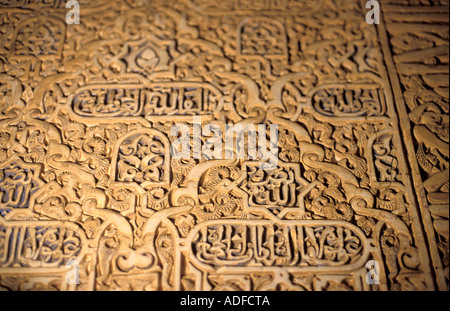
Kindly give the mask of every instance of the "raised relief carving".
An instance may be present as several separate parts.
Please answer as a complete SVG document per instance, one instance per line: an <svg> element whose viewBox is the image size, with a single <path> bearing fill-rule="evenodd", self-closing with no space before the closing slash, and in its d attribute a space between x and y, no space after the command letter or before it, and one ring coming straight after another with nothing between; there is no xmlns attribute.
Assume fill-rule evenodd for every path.
<svg viewBox="0 0 450 311"><path fill-rule="evenodd" d="M422 8L417 8L417 3L410 3L409 8L399 15L395 6L389 6L386 15L391 25L387 27L388 38L393 46L392 65L398 72L397 78L402 86L402 90L398 90L398 95L403 101L403 111L409 115L409 119L403 119L405 127L409 128L412 141L410 152L414 155L412 169L417 191L426 193L420 197L420 203L432 250L431 251L440 289L448 289L449 279L449 207L449 106L448 59L449 55L448 44L448 20L446 16L448 9L448 2L438 1L434 8L430 2ZM429 30L425 31L422 23L408 21L415 16L422 16Z"/></svg>
<svg viewBox="0 0 450 311"><path fill-rule="evenodd" d="M80 90L74 95L73 102L73 110L77 115L85 117L100 117L104 118L117 117L135 117L139 116L151 118L153 116L198 115L212 112L220 108L222 95L221 92L214 87L199 83L191 83L156 83L146 86L119 84L121 85L95 86L90 86Z"/></svg>
<svg viewBox="0 0 450 311"><path fill-rule="evenodd" d="M441 28L446 22L433 7L449 9L443 1L386 1L384 22L377 26L366 24L364 4L355 0L241 0L225 1L191 0L149 1L143 0L79 1L82 12L79 25L65 25L65 1L0 1L0 290L243 290L248 291L271 290L442 290L448 288L448 84L443 77L448 71L448 32ZM178 138L171 133L175 126L184 129L190 145L189 157L177 158L172 151ZM423 9L439 19L426 32L410 20ZM378 282L367 282L368 264L376 262ZM48 12L42 17L35 14L42 8ZM223 144L229 137L234 144ZM74 274L78 282L68 281Z"/></svg>

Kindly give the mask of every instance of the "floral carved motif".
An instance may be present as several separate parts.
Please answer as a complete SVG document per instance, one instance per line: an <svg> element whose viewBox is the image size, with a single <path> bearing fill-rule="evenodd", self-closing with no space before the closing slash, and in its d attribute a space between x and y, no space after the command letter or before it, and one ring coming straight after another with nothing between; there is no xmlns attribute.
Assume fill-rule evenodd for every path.
<svg viewBox="0 0 450 311"><path fill-rule="evenodd" d="M442 290L448 288L448 79L448 32L442 28L447 22L438 11L449 9L445 1L386 1L382 26L367 25L362 0L241 0L225 1L189 0L151 1L141 0L79 1L83 12L79 24L65 24L65 1L0 1L0 290L246 290ZM242 149L225 147L223 154L233 156L217 158L208 153L179 159L171 152L176 138L171 133L175 125L185 127L190 145L209 146L214 140L213 134L198 135L199 126L214 125L226 136L229 126L258 128L258 138L270 138L275 125L279 135L263 147L278 150L275 167L263 169L264 152L257 148L251 157L252 133L232 137ZM366 282L368 261L379 262L379 285ZM78 284L66 282L72 263L77 263ZM414 16L429 16L428 29L410 19ZM247 158L235 157L243 150Z"/></svg>

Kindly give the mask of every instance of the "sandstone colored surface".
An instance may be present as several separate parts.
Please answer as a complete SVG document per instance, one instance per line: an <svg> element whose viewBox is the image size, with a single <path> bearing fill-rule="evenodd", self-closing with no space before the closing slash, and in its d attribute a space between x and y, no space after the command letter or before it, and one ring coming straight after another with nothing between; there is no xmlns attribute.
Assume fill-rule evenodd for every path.
<svg viewBox="0 0 450 311"><path fill-rule="evenodd" d="M67 23L66 1L0 0L0 290L106 290L195 291L228 290L248 291L291 290L416 291L449 289L449 40L447 0L382 0L380 25L366 23L366 1L350 0L117 0L79 1L79 24ZM255 126L269 147L277 148L276 167L264 169L261 151L247 158L233 157L239 150L224 147L217 157L205 155L177 160L171 152L175 139L170 132L177 123L187 127L192 145L207 146L212 135L200 134L196 123L217 125L225 136L227 125ZM252 142L250 133L235 138L248 151ZM278 126L278 139L271 142L270 126Z"/></svg>

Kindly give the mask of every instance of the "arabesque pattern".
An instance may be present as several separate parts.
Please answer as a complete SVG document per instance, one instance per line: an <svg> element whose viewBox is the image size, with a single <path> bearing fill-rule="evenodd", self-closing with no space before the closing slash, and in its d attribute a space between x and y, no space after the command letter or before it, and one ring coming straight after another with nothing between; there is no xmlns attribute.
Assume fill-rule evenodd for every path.
<svg viewBox="0 0 450 311"><path fill-rule="evenodd" d="M67 24L65 1L0 0L0 288L10 290L309 290L448 290L449 261L448 232L449 153L448 0L382 0L382 24L367 25L365 1L353 0L122 0L78 1L81 8L80 24ZM266 125L268 139L270 125L279 125L277 168L263 170L260 156L250 159L173 158L170 151L175 138L169 135L173 126L180 123L191 129L192 140L199 139L194 120L220 125ZM369 284L366 279L368 261L379 262L380 284ZM80 284L66 281L76 261ZM248 147L249 135L242 142ZM202 136L201 144L211 137Z"/></svg>

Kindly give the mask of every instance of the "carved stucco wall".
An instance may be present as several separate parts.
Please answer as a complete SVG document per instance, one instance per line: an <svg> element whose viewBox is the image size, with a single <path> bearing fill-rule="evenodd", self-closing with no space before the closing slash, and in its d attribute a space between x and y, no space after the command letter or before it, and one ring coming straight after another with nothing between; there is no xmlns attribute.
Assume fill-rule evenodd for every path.
<svg viewBox="0 0 450 311"><path fill-rule="evenodd" d="M0 0L0 288L12 290L48 289L69 290L448 290L449 163L448 0L382 0L382 24L367 25L365 1L349 0L169 0L117 0L79 1L81 9L80 25L66 25L65 0ZM193 128L193 116L200 116L202 123L279 125L279 162L275 170L263 171L258 160L174 160L170 156L171 127L178 122ZM381 284L366 283L366 263L373 260L380 264ZM79 263L79 284L66 283L74 262Z"/></svg>

